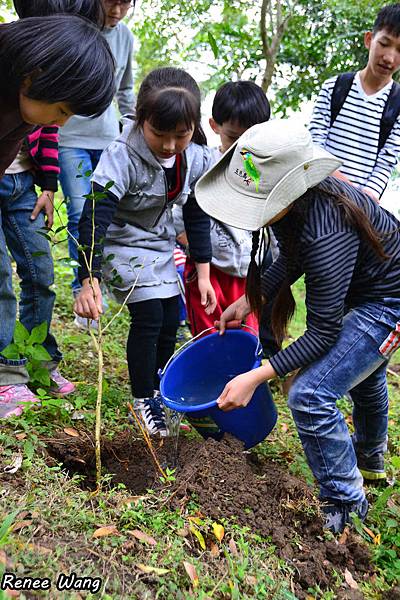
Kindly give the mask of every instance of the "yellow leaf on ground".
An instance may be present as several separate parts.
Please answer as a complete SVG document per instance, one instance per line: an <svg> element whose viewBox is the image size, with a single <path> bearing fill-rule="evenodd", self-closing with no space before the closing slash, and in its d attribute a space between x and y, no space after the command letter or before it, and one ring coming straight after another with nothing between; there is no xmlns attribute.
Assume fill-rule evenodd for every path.
<svg viewBox="0 0 400 600"><path fill-rule="evenodd" d="M140 563L136 565L142 572L149 574L153 573L157 575L163 575L171 571L169 570L171 569L159 568L150 566Z"/></svg>
<svg viewBox="0 0 400 600"><path fill-rule="evenodd" d="M224 528L222 525L215 522L212 525L213 532L218 541L221 542L225 534Z"/></svg>
<svg viewBox="0 0 400 600"><path fill-rule="evenodd" d="M183 561L183 564L186 571L192 583L194 588L196 588L197 587L199 583L199 579L195 569L194 565L186 561Z"/></svg>
<svg viewBox="0 0 400 600"><path fill-rule="evenodd" d="M154 538L143 532L139 530L135 529L136 530L128 530L127 533L131 535L137 539L146 543L154 546L158 543L157 542Z"/></svg>
<svg viewBox="0 0 400 600"><path fill-rule="evenodd" d="M346 568L344 575L346 581L350 588L355 590L358 589L358 585L356 581L354 579L350 571Z"/></svg>
<svg viewBox="0 0 400 600"><path fill-rule="evenodd" d="M111 535L116 535L120 533L115 525L110 525L108 526L104 526L99 528L94 532L92 537L95 538L105 537Z"/></svg>
<svg viewBox="0 0 400 600"><path fill-rule="evenodd" d="M80 437L80 435L78 431L76 429L72 428L64 428L63 430L65 434L66 434L73 437Z"/></svg>
<svg viewBox="0 0 400 600"><path fill-rule="evenodd" d="M27 436L27 434L25 433L18 433L20 434L16 434L16 436L15 436L17 440L22 440L26 438Z"/></svg>
<svg viewBox="0 0 400 600"><path fill-rule="evenodd" d="M373 542L376 545L380 545L381 541L381 533L378 534L374 537Z"/></svg>
<svg viewBox="0 0 400 600"><path fill-rule="evenodd" d="M195 535L198 540L200 545L203 550L206 550L206 545L204 537L198 528L193 524L191 524L190 527L190 531Z"/></svg>

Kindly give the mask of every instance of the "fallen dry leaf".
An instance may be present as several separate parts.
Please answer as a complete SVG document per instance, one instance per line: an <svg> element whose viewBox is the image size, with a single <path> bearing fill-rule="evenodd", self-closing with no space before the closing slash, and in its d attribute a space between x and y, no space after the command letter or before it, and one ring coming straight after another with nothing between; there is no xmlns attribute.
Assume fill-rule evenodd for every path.
<svg viewBox="0 0 400 600"><path fill-rule="evenodd" d="M122 500L119 504L120 505L117 506L122 507L126 505L130 505L132 504L136 506L139 502L145 498L147 496L140 495L142 496L137 495L139 496L132 496Z"/></svg>
<svg viewBox="0 0 400 600"><path fill-rule="evenodd" d="M344 575L346 581L350 588L355 590L358 589L358 585L356 581L354 579L350 571L346 568Z"/></svg>
<svg viewBox="0 0 400 600"><path fill-rule="evenodd" d="M19 531L25 527L29 526L34 522L31 520L18 520L20 521L16 521L11 527L10 530L14 532L18 532Z"/></svg>
<svg viewBox="0 0 400 600"><path fill-rule="evenodd" d="M338 543L342 545L346 544L349 534L349 527L345 527L343 531L338 540Z"/></svg>
<svg viewBox="0 0 400 600"><path fill-rule="evenodd" d="M251 575L245 575L245 579L247 584L253 586L255 586L257 583L257 578Z"/></svg>
<svg viewBox="0 0 400 600"><path fill-rule="evenodd" d="M99 528L94 532L92 537L95 538L105 537L111 535L117 535L120 533L115 525L110 525L108 526L103 526Z"/></svg>
<svg viewBox="0 0 400 600"><path fill-rule="evenodd" d="M133 536L137 539L146 543L153 546L157 545L157 541L154 538L147 534L139 530L135 529L136 530L128 530L127 533Z"/></svg>
<svg viewBox="0 0 400 600"><path fill-rule="evenodd" d="M176 531L177 535L181 537L187 537L189 534L190 533L189 529L185 528L181 528Z"/></svg>
<svg viewBox="0 0 400 600"><path fill-rule="evenodd" d="M238 551L236 543L233 538L231 538L228 545L231 552L233 556L238 557L239 555L239 551Z"/></svg>
<svg viewBox="0 0 400 600"><path fill-rule="evenodd" d="M65 434L66 434L73 437L80 437L80 435L78 431L76 429L72 428L64 428L63 430Z"/></svg>
<svg viewBox="0 0 400 600"><path fill-rule="evenodd" d="M199 579L195 569L194 565L186 561L183 561L184 568L190 579L194 588L196 588L197 587L199 583Z"/></svg>
<svg viewBox="0 0 400 600"><path fill-rule="evenodd" d="M210 552L213 557L216 558L219 556L220 552L218 546L213 542L211 542L210 547Z"/></svg>
<svg viewBox="0 0 400 600"><path fill-rule="evenodd" d="M221 542L225 534L224 528L222 525L215 522L212 525L213 532L218 541Z"/></svg>
<svg viewBox="0 0 400 600"><path fill-rule="evenodd" d="M171 571L169 569L154 567L150 566L140 563L136 565L141 571L148 574L153 573L159 575L163 575Z"/></svg>
<svg viewBox="0 0 400 600"><path fill-rule="evenodd" d="M16 436L15 436L17 440L22 440L26 438L27 436L27 434L25 433L18 433L20 434L16 434Z"/></svg>

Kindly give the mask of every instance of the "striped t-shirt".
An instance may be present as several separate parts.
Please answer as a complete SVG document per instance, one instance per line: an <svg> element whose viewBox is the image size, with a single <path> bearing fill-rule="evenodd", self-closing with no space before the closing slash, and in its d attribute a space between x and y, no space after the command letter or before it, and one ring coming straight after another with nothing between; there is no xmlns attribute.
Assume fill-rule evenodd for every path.
<svg viewBox="0 0 400 600"><path fill-rule="evenodd" d="M380 259L373 249L345 219L342 210L335 201L314 189L309 191L309 205L296 254L296 266L290 268L290 278L292 283L305 274L307 327L303 335L269 359L273 367L280 376L299 368L305 367L319 358L334 344L342 328L344 314L349 308L369 302L382 301L386 298L400 298L400 223L393 215L382 208L368 195L359 191L356 187L331 177L325 180L323 185L330 190L343 193L364 211L381 239L385 252L390 257L386 260ZM291 215L286 215L282 220L271 226L280 246L279 258L263 273L262 292L268 301L273 300L287 273L287 256L285 250L285 235L289 235L285 222Z"/></svg>
<svg viewBox="0 0 400 600"><path fill-rule="evenodd" d="M381 117L393 82L391 82L374 95L367 95L363 89L358 72L347 97L335 121L331 127L331 101L332 93L337 77L333 77L324 83L316 101L309 127L314 142L321 146L343 161L340 171L348 177L352 183L371 191L380 197L385 189L392 171L396 165L400 150L400 116L397 120L384 146L378 155L378 147Z"/></svg>

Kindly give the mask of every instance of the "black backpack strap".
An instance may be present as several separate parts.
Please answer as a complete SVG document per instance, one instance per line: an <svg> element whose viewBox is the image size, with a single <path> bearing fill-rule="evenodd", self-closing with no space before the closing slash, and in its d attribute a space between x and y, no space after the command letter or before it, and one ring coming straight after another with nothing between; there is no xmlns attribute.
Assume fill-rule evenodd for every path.
<svg viewBox="0 0 400 600"><path fill-rule="evenodd" d="M380 125L380 131L378 149L378 154L385 144L389 136L400 113L400 85L394 81L389 94L382 115Z"/></svg>
<svg viewBox="0 0 400 600"><path fill-rule="evenodd" d="M343 105L352 86L355 75L354 71L338 75L334 87L332 91L331 102L331 115L330 126L332 126L336 119Z"/></svg>

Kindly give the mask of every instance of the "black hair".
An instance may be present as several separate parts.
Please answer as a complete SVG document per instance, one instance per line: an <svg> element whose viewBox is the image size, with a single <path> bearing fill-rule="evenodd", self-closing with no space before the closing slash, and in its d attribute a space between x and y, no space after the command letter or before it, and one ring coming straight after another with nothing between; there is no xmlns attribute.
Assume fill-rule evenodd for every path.
<svg viewBox="0 0 400 600"><path fill-rule="evenodd" d="M212 117L219 126L228 121L235 122L240 126L248 128L256 124L264 122L269 120L271 112L269 101L261 87L251 81L239 81L235 82L228 82L222 85L217 91L213 102L212 111Z"/></svg>
<svg viewBox="0 0 400 600"><path fill-rule="evenodd" d="M7 96L15 101L21 91L29 98L49 103L65 102L72 113L87 116L97 116L103 113L112 101L115 91L114 60L106 40L97 27L87 20L73 15L54 15L46 17L32 17L0 25L0 80L2 84L2 95Z"/></svg>
<svg viewBox="0 0 400 600"><path fill-rule="evenodd" d="M282 249L285 253L287 272L273 303L271 324L273 333L277 343L281 344L287 332L287 327L296 307L295 301L291 289L291 284L295 278L295 274L302 271L302 266L300 262L300 245L301 235L306 221L311 199L317 194L324 200L331 201L338 205L347 223L353 226L361 238L367 242L381 260L386 260L388 256L385 251L378 233L374 228L365 211L349 198L338 180L333 177L329 177L294 201L288 213L280 222L282 238ZM263 301L261 293L261 274L256 259L259 235L256 231L253 235L253 245L246 287L246 293L251 309L260 317Z"/></svg>
<svg viewBox="0 0 400 600"><path fill-rule="evenodd" d="M136 120L137 126L143 126L144 121L148 121L157 129L161 131L171 131L180 123L184 123L188 128L195 127L192 139L195 143L202 145L207 143L206 137L201 126L201 97L200 90L195 80L186 71L173 67L163 67L151 71L142 82L138 93L136 107Z"/></svg>
<svg viewBox="0 0 400 600"><path fill-rule="evenodd" d="M105 14L102 0L14 0L14 6L17 13L20 18L47 16L63 13L73 14L84 17L91 21L100 27L104 27L105 19Z"/></svg>
<svg viewBox="0 0 400 600"><path fill-rule="evenodd" d="M400 3L394 3L396 4L391 4L384 7L379 11L375 20L373 28L373 34L375 34L379 31L383 30L387 30L391 34L397 37L400 37Z"/></svg>

